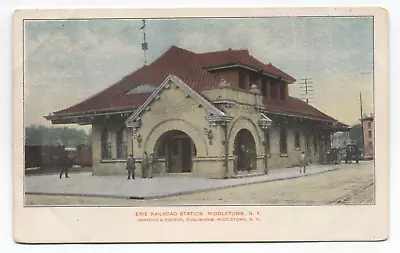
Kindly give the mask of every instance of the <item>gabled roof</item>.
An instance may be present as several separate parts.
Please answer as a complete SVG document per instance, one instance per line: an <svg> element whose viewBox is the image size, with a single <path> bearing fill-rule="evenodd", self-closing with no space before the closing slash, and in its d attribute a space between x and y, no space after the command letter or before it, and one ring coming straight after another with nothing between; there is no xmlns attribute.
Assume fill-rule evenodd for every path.
<svg viewBox="0 0 400 253"><path fill-rule="evenodd" d="M214 118L218 119L219 118L228 118L228 115L227 115L216 107L206 99L177 77L170 74L161 84L142 105L127 119L125 123L127 126L131 126L134 121L138 119L141 114L147 109L145 108L150 108L151 102L159 98L162 92L167 88L169 88L169 82L171 81L175 85L184 91L185 94L193 99L200 105L208 111L210 119Z"/></svg>

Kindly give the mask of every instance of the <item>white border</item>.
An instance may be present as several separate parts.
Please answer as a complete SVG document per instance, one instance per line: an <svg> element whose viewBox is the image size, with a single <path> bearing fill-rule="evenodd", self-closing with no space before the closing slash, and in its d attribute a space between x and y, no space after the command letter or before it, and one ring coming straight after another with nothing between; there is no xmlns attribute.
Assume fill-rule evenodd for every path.
<svg viewBox="0 0 400 253"><path fill-rule="evenodd" d="M290 244L250 245L197 245L192 245L173 247L174 252L187 252L188 248L192 251L219 251L223 247L232 250L240 250L265 252L265 249L277 252L290 252L294 249L298 252L335 252L339 251L344 252L395 252L395 248L398 248L399 234L398 226L399 222L398 216L392 216L391 238L387 242L377 243L340 243L318 244L304 244L294 243ZM5 249L18 250L22 252L52 252L56 249L65 252L85 252L89 249L95 248L101 252L119 251L133 248L123 245L76 245L68 247L44 246L45 245L32 247L24 245L17 245L12 241L11 224L11 207L6 204L11 204L11 170L4 169L0 184L0 197L8 208L2 208L1 222L0 247ZM7 39L0 41L1 45L0 50L2 56L0 72L3 85L11 83L11 36L11 17L13 9L24 7L37 8L87 7L94 3L87 0L72 0L58 4L51 0L37 0L33 6L29 1L0 1L0 27ZM390 33L391 45L390 49L391 59L391 66L399 66L399 48L395 46L400 44L399 36L400 12L398 1L387 0L373 1L312 1L308 0L302 1L278 1L241 1L241 5L259 3L268 2L269 5L280 6L290 5L295 6L336 6L340 5L359 6L379 5L388 9L390 16ZM155 5L160 7L171 6L200 6L199 1L191 4L186 1L171 1L167 4L161 0L149 0L132 5L131 1L115 0L111 2L100 0L96 1L97 7L124 7L128 5L132 7L143 6L149 7ZM11 124L3 124L2 129L7 139L1 142L1 155L2 161L6 161L5 169L11 165L11 153L9 148L11 144L11 133ZM398 206L399 202L398 193L399 185L395 180L399 178L399 170L391 170L391 214L398 213ZM11 118L11 85L4 85L1 102L5 112L5 118ZM391 111L395 111L395 106L400 103L399 99L394 99L398 93L399 85L391 85L391 94L390 99ZM212 0L202 1L202 6L231 6L230 1ZM391 136L391 149L393 156L399 153L399 146L395 145L400 133L392 131ZM391 81L400 80L399 71L391 71ZM164 245L154 245L150 248L167 250L172 248ZM395 159L391 159L392 168L398 168L400 164ZM392 117L391 124L393 130L399 117ZM135 249L143 249L145 245L135 245Z"/></svg>

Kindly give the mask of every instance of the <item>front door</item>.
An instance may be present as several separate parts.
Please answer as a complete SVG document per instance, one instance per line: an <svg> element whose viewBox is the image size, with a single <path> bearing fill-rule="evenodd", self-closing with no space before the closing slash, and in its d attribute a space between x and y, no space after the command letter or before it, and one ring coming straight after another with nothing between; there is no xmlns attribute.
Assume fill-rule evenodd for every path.
<svg viewBox="0 0 400 253"><path fill-rule="evenodd" d="M192 142L190 138L181 138L177 137L171 139L167 150L167 160L168 158L167 164L169 173L184 173L191 172L192 168Z"/></svg>
<svg viewBox="0 0 400 253"><path fill-rule="evenodd" d="M182 146L181 142L183 142L179 139L175 139L175 138L171 140L170 147L170 153L169 155L170 161L168 162L169 170L170 173L181 173L182 171Z"/></svg>

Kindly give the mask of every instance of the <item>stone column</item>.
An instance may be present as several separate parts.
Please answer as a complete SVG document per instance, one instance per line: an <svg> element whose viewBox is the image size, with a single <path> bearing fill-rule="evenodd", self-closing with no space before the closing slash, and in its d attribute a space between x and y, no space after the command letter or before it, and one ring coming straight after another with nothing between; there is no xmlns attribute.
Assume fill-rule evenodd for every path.
<svg viewBox="0 0 400 253"><path fill-rule="evenodd" d="M98 172L96 171L99 167L101 159L101 130L99 125L92 125L92 165L93 171L94 173Z"/></svg>
<svg viewBox="0 0 400 253"><path fill-rule="evenodd" d="M126 128L127 140L126 138L127 144L127 155L129 156L130 154L134 154L133 149L133 133L132 128Z"/></svg>
<svg viewBox="0 0 400 253"><path fill-rule="evenodd" d="M268 172L268 155L269 151L267 135L268 135L269 127L263 127L264 139L263 137L264 154L264 172L267 176Z"/></svg>

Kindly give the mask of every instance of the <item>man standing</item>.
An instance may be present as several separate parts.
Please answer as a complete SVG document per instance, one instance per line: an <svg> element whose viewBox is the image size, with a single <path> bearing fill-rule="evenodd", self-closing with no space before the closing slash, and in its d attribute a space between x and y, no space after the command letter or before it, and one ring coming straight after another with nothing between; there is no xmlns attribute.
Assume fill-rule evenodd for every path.
<svg viewBox="0 0 400 253"><path fill-rule="evenodd" d="M65 173L66 178L69 178L68 173L68 166L70 165L61 165L60 178L61 179L63 174Z"/></svg>
<svg viewBox="0 0 400 253"><path fill-rule="evenodd" d="M66 178L69 178L68 173L69 167L73 167L73 161L74 155L72 153L68 153L67 157L66 158L66 164L62 164L61 166L60 177L61 180L63 174L65 173Z"/></svg>
<svg viewBox="0 0 400 253"><path fill-rule="evenodd" d="M304 153L304 151L302 151L302 153L300 155L299 159L300 173L306 173L306 166L307 162L306 161L306 157Z"/></svg>
<svg viewBox="0 0 400 253"><path fill-rule="evenodd" d="M127 172L128 170L128 176L127 180L129 180L131 177L132 175L132 179L135 179L135 173L136 161L134 157L133 158L133 154L130 154L127 160L126 167Z"/></svg>
<svg viewBox="0 0 400 253"><path fill-rule="evenodd" d="M148 152L144 152L144 154L141 165L142 174L142 178L147 178L148 176L148 172L150 168L150 159L147 153Z"/></svg>

